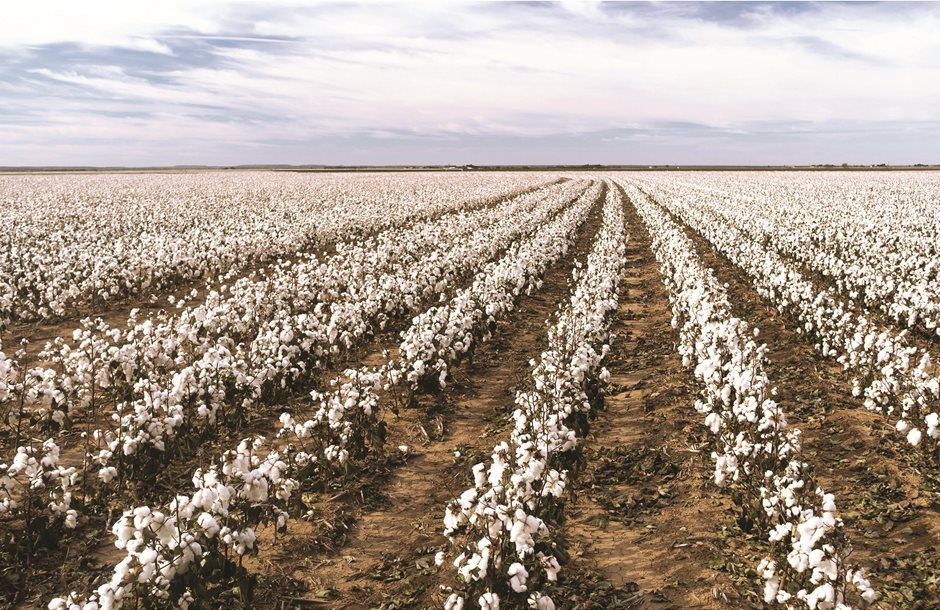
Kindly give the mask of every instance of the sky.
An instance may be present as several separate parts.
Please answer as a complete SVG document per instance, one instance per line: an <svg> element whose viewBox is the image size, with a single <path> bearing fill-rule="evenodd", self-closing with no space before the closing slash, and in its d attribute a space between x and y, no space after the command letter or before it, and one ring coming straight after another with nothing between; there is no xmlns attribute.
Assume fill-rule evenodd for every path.
<svg viewBox="0 0 940 610"><path fill-rule="evenodd" d="M0 22L0 166L105 165L140 166L192 164L689 164L940 163L940 3L592 2L355 2L164 0L159 2L30 0L5 4Z"/></svg>

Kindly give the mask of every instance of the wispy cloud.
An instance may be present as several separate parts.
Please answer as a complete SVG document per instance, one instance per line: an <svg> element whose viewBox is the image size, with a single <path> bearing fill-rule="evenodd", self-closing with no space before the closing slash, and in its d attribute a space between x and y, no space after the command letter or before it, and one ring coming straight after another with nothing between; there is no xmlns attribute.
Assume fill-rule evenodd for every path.
<svg viewBox="0 0 940 610"><path fill-rule="evenodd" d="M408 4L272 2L263 6L223 0L166 0L145 13L136 3L38 0L7 6L0 27L0 139L0 164L227 163L600 162L643 161L671 153L678 162L741 162L742 150L759 151L759 162L862 161L940 161L940 141L934 136L940 115L940 8L933 4L720 2L716 3L432 3Z"/></svg>

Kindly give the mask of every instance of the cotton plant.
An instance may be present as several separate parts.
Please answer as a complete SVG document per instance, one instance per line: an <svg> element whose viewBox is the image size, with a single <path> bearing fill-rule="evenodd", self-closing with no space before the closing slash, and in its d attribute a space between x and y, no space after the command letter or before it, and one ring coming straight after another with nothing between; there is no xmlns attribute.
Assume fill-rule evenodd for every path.
<svg viewBox="0 0 940 610"><path fill-rule="evenodd" d="M494 447L488 463L477 463L472 469L474 484L446 506L443 529L453 546L456 583L445 590L444 610L471 608L490 609L512 607L554 610L556 604L549 593L561 570L557 555L557 541L551 530L563 515L569 476L568 468L576 458L579 431L585 426L584 416L599 404L601 386L609 376L602 363L608 352L610 313L616 308L621 268L625 262L625 234L623 204L618 191L609 188L603 208L603 222L585 266L577 265L573 274L573 288L569 301L563 303L548 334L548 347L533 365L531 390L517 393L510 437ZM442 551L435 560L442 566L446 558Z"/></svg>
<svg viewBox="0 0 940 610"><path fill-rule="evenodd" d="M78 525L80 504L76 499L81 474L78 467L62 464L60 447L53 438L36 441L29 432L31 421L25 411L31 405L49 406L57 403L60 397L48 383L47 377L41 368L19 369L15 360L7 358L5 353L0 350L0 404L5 403L4 424L9 427L15 448L8 460L0 462L0 524L27 524L12 540L12 555L29 562L37 546L55 545L59 538ZM13 356L23 362L27 362L22 349Z"/></svg>
<svg viewBox="0 0 940 610"><path fill-rule="evenodd" d="M73 495L80 477L79 471L74 467L66 467L61 464L60 447L50 439L38 446L19 446L10 463L0 463L0 518L18 515L26 519L32 529L26 532L26 538L37 537L56 537L63 532L76 527L79 515L73 504Z"/></svg>
<svg viewBox="0 0 940 610"><path fill-rule="evenodd" d="M326 393L314 391L311 395L315 412L311 418L299 421L287 412L280 415L281 429L277 436L286 439L289 444L284 453L300 471L298 475L303 481L327 481L333 476L348 469L350 460L359 458L369 449L376 451L381 450L384 440L384 429L380 424L379 393L383 386L383 371L365 368L346 370L343 375L332 379L333 389Z"/></svg>
<svg viewBox="0 0 940 610"><path fill-rule="evenodd" d="M286 524L289 506L298 484L290 475L289 466L276 451L263 452L264 439L256 438L242 440L236 449L225 453L218 463L205 470L198 470L193 477L192 495L178 495L163 508L142 506L126 511L112 527L116 547L127 554L116 566L111 578L85 598L74 592L63 598L55 598L47 606L52 610L120 608L131 599L141 600L150 607L176 607L182 601L192 603L192 589L204 589L206 577L221 578L225 575L205 572L208 565L225 573L227 566L256 550L256 528L265 524L281 530Z"/></svg>

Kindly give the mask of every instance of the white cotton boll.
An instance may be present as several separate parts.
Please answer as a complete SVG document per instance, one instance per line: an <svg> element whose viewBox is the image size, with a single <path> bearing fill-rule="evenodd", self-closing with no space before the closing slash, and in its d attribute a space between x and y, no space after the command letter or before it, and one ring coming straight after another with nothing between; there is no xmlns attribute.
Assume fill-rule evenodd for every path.
<svg viewBox="0 0 940 610"><path fill-rule="evenodd" d="M464 606L464 598L454 593L449 596L445 602L444 606L444 610L463 610Z"/></svg>
<svg viewBox="0 0 940 610"><path fill-rule="evenodd" d="M906 432L910 427L907 421L903 420L899 420L896 424L896 430L901 433Z"/></svg>
<svg viewBox="0 0 940 610"><path fill-rule="evenodd" d="M139 553L138 557L138 561L143 565L150 564L156 561L158 555L157 551L153 549L148 547Z"/></svg>
<svg viewBox="0 0 940 610"><path fill-rule="evenodd" d="M812 610L819 608L831 608L835 597L835 591L831 584L824 583L808 594L805 599L807 606Z"/></svg>
<svg viewBox="0 0 940 610"><path fill-rule="evenodd" d="M912 428L909 432L907 436L907 440L911 445L916 446L921 442L922 434L920 430L916 428Z"/></svg>
<svg viewBox="0 0 940 610"><path fill-rule="evenodd" d="M851 573L851 581L853 584L859 591L863 599L869 604L875 601L878 596L877 592L872 588L870 582L864 575L863 571L858 570Z"/></svg>
<svg viewBox="0 0 940 610"><path fill-rule="evenodd" d="M514 592L521 593L527 591L526 581L528 577L528 573L522 564L516 562L509 567L508 574L510 577L510 585Z"/></svg>
<svg viewBox="0 0 940 610"><path fill-rule="evenodd" d="M717 434L721 427L721 418L720 414L716 412L712 412L707 415L705 419L705 424L711 431L713 433Z"/></svg>
<svg viewBox="0 0 940 610"><path fill-rule="evenodd" d="M480 488L484 487L486 482L485 463L477 463L472 468L472 472L474 477L474 481L475 487Z"/></svg>
<svg viewBox="0 0 940 610"><path fill-rule="evenodd" d="M195 601L195 599L191 592L188 589L179 599L177 603L180 610L188 610L190 605Z"/></svg>
<svg viewBox="0 0 940 610"><path fill-rule="evenodd" d="M98 478L105 483L109 483L117 476L117 472L116 468L112 467L105 467L98 472Z"/></svg>
<svg viewBox="0 0 940 610"><path fill-rule="evenodd" d="M927 434L932 438L936 438L940 437L940 415L935 412L925 416L925 422L927 426Z"/></svg>
<svg viewBox="0 0 940 610"><path fill-rule="evenodd" d="M779 577L774 576L765 580L764 589L764 602L768 604L772 603L774 601L778 594L780 582L779 581Z"/></svg>
<svg viewBox="0 0 940 610"><path fill-rule="evenodd" d="M213 537L220 531L220 527L214 517L208 513L204 512L200 514L200 515L197 521L200 527L202 527L206 532L209 538Z"/></svg>
<svg viewBox="0 0 940 610"><path fill-rule="evenodd" d="M500 598L496 593L490 592L485 593L479 598L478 602L480 606L480 610L499 610L500 604Z"/></svg>
<svg viewBox="0 0 940 610"><path fill-rule="evenodd" d="M134 520L133 518L134 526L138 529L142 529L148 525L150 521L151 511L149 507L145 506L141 507L136 507L133 511Z"/></svg>
<svg viewBox="0 0 940 610"><path fill-rule="evenodd" d="M529 607L533 610L555 610L556 607L552 599L546 595L532 594L527 601Z"/></svg>
<svg viewBox="0 0 940 610"><path fill-rule="evenodd" d="M445 555L443 551L440 551L435 554L435 558L434 561L435 565L439 567L439 566L443 565Z"/></svg>

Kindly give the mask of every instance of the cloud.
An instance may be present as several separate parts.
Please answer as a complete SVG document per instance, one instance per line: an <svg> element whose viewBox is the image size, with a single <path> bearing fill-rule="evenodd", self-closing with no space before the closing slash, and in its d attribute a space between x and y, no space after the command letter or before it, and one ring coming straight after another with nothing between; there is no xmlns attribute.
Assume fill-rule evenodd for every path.
<svg viewBox="0 0 940 610"><path fill-rule="evenodd" d="M708 138L715 148L696 151L719 163L746 145L770 155L812 156L812 133L829 140L822 149L835 156L841 141L879 161L886 130L900 129L906 142L917 135L906 127L940 122L940 9L933 4L823 3L434 3L406 4L273 2L261 6L221 0L168 0L146 12L133 3L107 1L83 3L40 0L12 5L0 25L0 106L0 135L5 136L0 164L114 163L131 158L142 164L175 163L177 157L209 163L344 162L343 155L361 162L390 163L462 150L479 154L478 163L528 150L534 159L551 153L553 163L590 153L572 149L572 142L593 143L596 151L616 160L614 145L631 145L656 154ZM936 138L910 147L912 154L940 153ZM801 149L779 134L796 125ZM840 130L851 138L832 138Z"/></svg>

